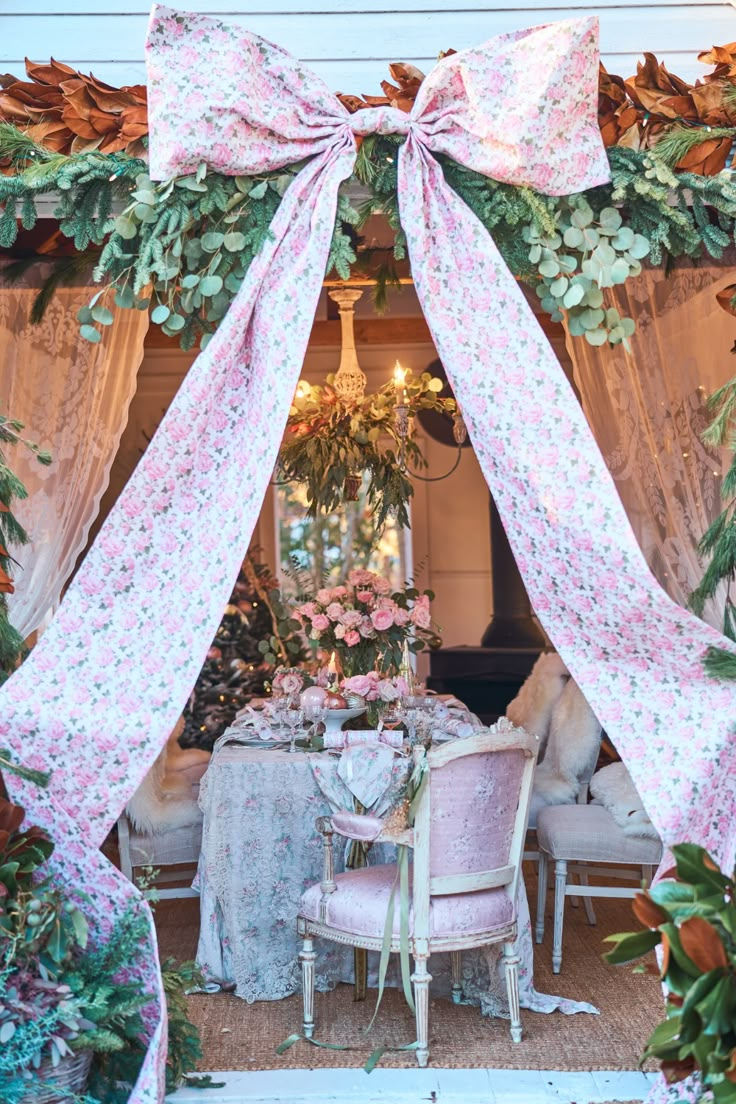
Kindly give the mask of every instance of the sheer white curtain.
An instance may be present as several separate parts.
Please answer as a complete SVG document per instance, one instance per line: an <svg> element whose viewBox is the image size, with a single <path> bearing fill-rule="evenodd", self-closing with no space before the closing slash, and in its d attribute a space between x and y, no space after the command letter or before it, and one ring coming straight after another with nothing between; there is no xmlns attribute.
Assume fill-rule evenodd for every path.
<svg viewBox="0 0 736 1104"><path fill-rule="evenodd" d="M40 279L36 271L33 288L25 278L22 286L3 284L0 272L0 406L3 412L25 423L24 434L52 454L52 464L45 468L21 447L13 448L12 465L28 489L28 499L17 504L16 514L32 538L30 545L12 552L21 565L15 573L16 592L9 597L10 620L24 637L40 627L60 600L61 592L85 543L109 477L110 468L126 423L148 324L148 313L131 310L116 311L113 325L103 328L103 340L95 346L81 339L76 314L96 290L88 286L58 289L39 325L30 324L29 316Z"/></svg>
<svg viewBox="0 0 736 1104"><path fill-rule="evenodd" d="M646 269L639 278L612 290L612 298L622 315L633 317L637 328L628 354L620 346L595 348L578 338L567 340L583 407L616 484L632 525L653 573L674 600L684 605L703 574L696 545L720 509L721 456L704 445L700 436L710 419L705 404L707 396L736 373L736 359L730 354L736 333L736 319L717 306L716 292L733 280L733 266L723 267L679 267L667 276L662 269ZM704 619L719 628L723 605L722 596L707 607Z"/></svg>

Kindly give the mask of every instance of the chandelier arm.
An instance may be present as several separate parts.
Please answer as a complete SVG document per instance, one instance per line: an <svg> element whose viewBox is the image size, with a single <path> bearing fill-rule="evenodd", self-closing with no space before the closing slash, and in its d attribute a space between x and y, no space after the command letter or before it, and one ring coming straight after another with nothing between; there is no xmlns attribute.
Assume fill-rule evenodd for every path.
<svg viewBox="0 0 736 1104"><path fill-rule="evenodd" d="M422 476L406 467L406 473L413 479L417 479L424 482L430 482L441 481L447 478L455 472L459 465L462 455L463 449L462 445L457 445L457 456L453 465L447 472L440 476L430 477Z"/></svg>

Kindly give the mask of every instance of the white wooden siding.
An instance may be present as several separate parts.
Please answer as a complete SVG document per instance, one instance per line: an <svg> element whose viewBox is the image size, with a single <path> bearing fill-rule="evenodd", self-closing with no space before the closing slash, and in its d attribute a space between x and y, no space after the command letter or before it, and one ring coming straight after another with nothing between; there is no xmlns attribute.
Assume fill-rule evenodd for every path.
<svg viewBox="0 0 736 1104"><path fill-rule="evenodd" d="M182 0L171 5L207 13L240 23L287 49L313 67L335 91L377 93L390 60L408 60L427 70L441 49L461 49L505 31L585 14L596 14L600 17L602 57L610 72L631 76L643 50L653 51L673 72L691 80L705 71L696 59L697 51L736 40L736 10L725 0L664 0L645 4L634 0L606 0L595 9L578 0L553 6L526 0L496 0L496 7L482 0L220 0ZM0 71L22 74L24 57L41 62L51 56L115 84L145 82L143 47L150 2L143 0L0 0Z"/></svg>

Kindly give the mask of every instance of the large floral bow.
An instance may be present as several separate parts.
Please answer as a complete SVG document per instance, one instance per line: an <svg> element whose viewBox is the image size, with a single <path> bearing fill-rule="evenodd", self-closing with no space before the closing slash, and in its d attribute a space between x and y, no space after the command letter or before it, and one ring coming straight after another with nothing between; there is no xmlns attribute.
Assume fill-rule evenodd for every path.
<svg viewBox="0 0 736 1104"><path fill-rule="evenodd" d="M357 135L377 132L404 135L399 155L399 202L416 289L538 616L633 773L652 819L667 840L696 839L729 862L733 854L734 741L730 738L732 693L703 676L701 654L720 636L672 603L649 574L607 470L564 374L489 235L445 181L438 154L497 179L560 195L606 182L609 170L596 124L597 30L595 19L576 20L504 36L442 60L426 79L409 116L386 106L349 115L319 79L289 55L262 39L204 16L154 8L148 39L151 116L151 173L156 179L194 171L201 162L227 174L252 174L307 160L282 199L268 240L251 266L223 323L188 375L136 471L105 523L54 621L29 658L1 690L0 735L28 765L53 769L52 787L42 794L12 779L32 817L62 838L56 871L70 885L95 884L98 922L103 928L134 891L95 850L150 765L187 699L217 625L261 507L305 354L334 226L338 188L354 167ZM159 1096L165 1027L162 1013L133 1100L150 1102Z"/></svg>

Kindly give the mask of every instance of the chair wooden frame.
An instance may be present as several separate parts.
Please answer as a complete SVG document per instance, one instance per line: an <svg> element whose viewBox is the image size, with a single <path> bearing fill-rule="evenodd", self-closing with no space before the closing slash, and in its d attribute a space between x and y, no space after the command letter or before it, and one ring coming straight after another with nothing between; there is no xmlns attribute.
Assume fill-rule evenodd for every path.
<svg viewBox="0 0 736 1104"><path fill-rule="evenodd" d="M552 962L553 974L561 973L565 898L582 897L587 907L591 898L633 898L645 886L651 883L654 872L654 864L626 863L619 861L604 865L598 859L591 862L555 859L555 881ZM535 930L535 940L538 945L543 942L545 926L545 911L548 875L548 868L551 858L541 847L539 853L539 875L537 895L537 910ZM588 876L594 876L626 880L633 880L639 871L638 886L589 885ZM581 880L579 885L569 884L567 880L570 874L577 874ZM595 914L586 908L588 922L592 925L596 924Z"/></svg>
<svg viewBox="0 0 736 1104"><path fill-rule="evenodd" d="M513 1042L520 1042L522 1035L519 1004L518 975L519 957L514 946L517 933L516 919L501 927L464 937L438 937L430 935L430 901L432 896L463 894L505 885L512 900L516 900L538 742L537 738L503 720L491 731L466 739L449 742L427 752L422 748L414 749L415 762L420 763L425 756L430 773L417 806L414 827L397 834L382 828L375 841L409 845L414 853L412 901L414 921L408 947L415 963L411 977L416 1011L417 1061L420 1067L427 1066L429 1051L428 1040L429 990L431 977L426 966L431 953L451 952L453 998L458 1004L461 998L461 957L463 951L502 942L511 1019L510 1031ZM519 749L525 757L513 834L507 864L501 867L475 873L434 877L430 875L430 827L432 815L432 773L462 757ZM303 947L299 955L302 969L304 1007L303 1034L311 1038L314 1031L315 937L379 952L383 944L382 936L362 936L333 927L325 921L329 897L338 889L334 875L333 836L336 830L329 817L320 817L316 823L324 843L324 866L318 922L299 915L297 924ZM400 940L397 934L391 941L391 953L400 951Z"/></svg>

